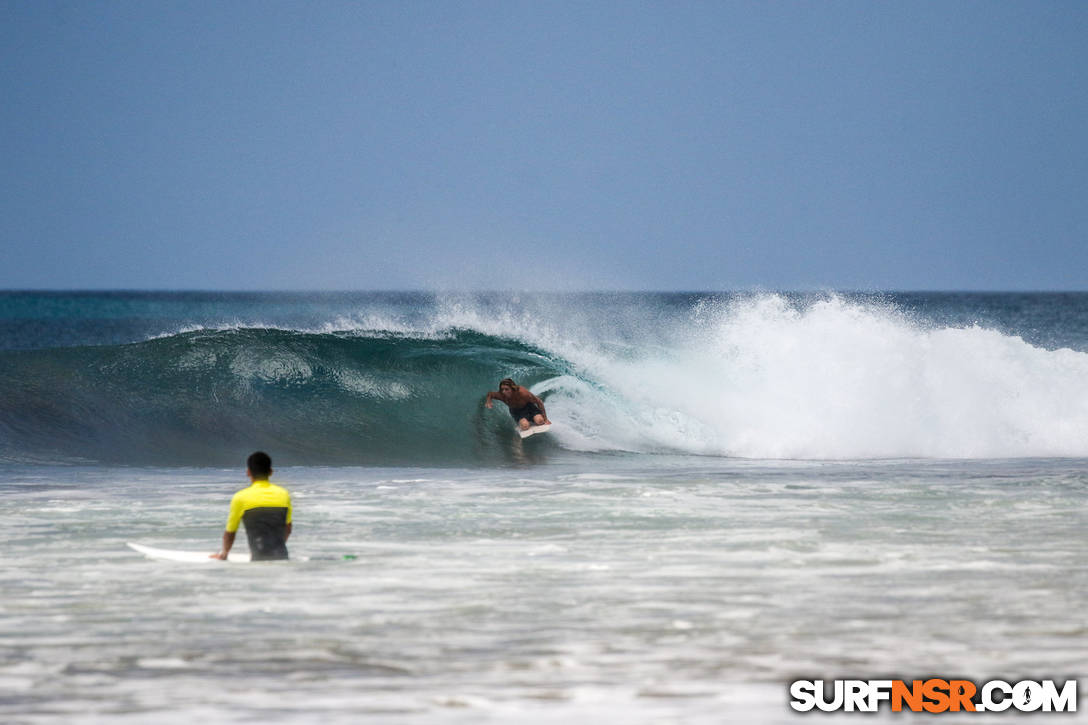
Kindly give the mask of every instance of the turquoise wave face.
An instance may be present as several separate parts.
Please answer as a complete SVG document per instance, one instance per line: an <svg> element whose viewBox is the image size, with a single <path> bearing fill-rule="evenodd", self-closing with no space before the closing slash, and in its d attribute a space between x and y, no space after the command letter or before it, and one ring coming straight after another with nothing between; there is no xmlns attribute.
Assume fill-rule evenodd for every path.
<svg viewBox="0 0 1088 725"><path fill-rule="evenodd" d="M255 448L275 451L276 460L300 464L376 464L501 462L509 459L513 423L497 409L482 408L483 395L508 375L529 386L563 373L565 363L523 343L466 330L454 330L430 337L344 333L322 334L271 329L199 330L127 345L10 352L0 357L0 456L10 461L65 460L138 465L235 465Z"/></svg>

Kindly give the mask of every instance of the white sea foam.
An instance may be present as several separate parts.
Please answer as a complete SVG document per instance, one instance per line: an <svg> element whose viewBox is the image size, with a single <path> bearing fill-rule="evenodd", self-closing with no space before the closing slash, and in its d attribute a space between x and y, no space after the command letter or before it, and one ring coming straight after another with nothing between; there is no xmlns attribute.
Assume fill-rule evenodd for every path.
<svg viewBox="0 0 1088 725"><path fill-rule="evenodd" d="M1080 670L1088 640L1082 617L1085 510L1081 461L773 462L683 457L598 456L537 467L347 468L281 466L274 474L296 497L290 562L227 569L148 560L124 546L131 539L172 549L203 551L212 549L240 471L202 468L0 467L1 585L0 721L46 723L176 722L415 723L802 723L788 707L788 683L797 678L960 676L973 681L1071 676ZM863 721L903 722L887 709Z"/></svg>
<svg viewBox="0 0 1088 725"><path fill-rule="evenodd" d="M514 336L571 362L573 373L537 385L538 394L547 393L550 417L565 422L554 431L568 448L597 450L667 451L760 458L842 459L916 457L981 457L1088 456L1088 354L1067 349L1049 350L1034 347L1019 337L976 326L958 328L934 326L913 319L891 306L833 296L801 303L773 294L698 305L683 319L665 329L655 324L633 332L627 320L624 341L609 337L607 325L577 317L569 329L560 327L565 320L530 317L509 310L489 315L465 306L447 309L444 321L489 333ZM632 345L632 334L643 337Z"/></svg>
<svg viewBox="0 0 1088 725"><path fill-rule="evenodd" d="M230 364L231 371L237 379L249 382L257 381L267 383L298 384L313 377L313 368L307 361L298 355L280 351L273 355L263 355L247 349L236 354Z"/></svg>
<svg viewBox="0 0 1088 725"><path fill-rule="evenodd" d="M411 397L413 391L406 385L396 381L386 381L374 376L361 374L351 371L336 371L336 380L342 388L347 391L362 397L392 400L403 400Z"/></svg>

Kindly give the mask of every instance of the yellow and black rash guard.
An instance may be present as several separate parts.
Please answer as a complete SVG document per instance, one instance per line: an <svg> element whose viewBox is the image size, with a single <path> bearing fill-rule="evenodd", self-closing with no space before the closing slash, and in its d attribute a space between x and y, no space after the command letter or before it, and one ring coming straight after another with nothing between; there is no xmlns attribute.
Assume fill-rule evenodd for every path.
<svg viewBox="0 0 1088 725"><path fill-rule="evenodd" d="M232 499L226 528L227 532L236 532L240 522L244 523L253 561L288 558L286 543L286 526L292 522L292 511L290 495L287 490L266 480L257 480L248 487L237 492Z"/></svg>

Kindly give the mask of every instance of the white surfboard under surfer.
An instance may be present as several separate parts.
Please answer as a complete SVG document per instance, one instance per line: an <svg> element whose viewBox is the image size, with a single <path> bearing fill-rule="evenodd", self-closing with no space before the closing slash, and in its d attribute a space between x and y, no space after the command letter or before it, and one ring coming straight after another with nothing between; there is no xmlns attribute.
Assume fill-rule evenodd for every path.
<svg viewBox="0 0 1088 725"><path fill-rule="evenodd" d="M517 385L510 377L500 381L498 392L488 391L485 401L485 408L493 408L492 400L500 400L507 405L516 423L519 433L523 438L538 432L543 432L550 428L551 422L547 417L546 411L542 400L524 387Z"/></svg>

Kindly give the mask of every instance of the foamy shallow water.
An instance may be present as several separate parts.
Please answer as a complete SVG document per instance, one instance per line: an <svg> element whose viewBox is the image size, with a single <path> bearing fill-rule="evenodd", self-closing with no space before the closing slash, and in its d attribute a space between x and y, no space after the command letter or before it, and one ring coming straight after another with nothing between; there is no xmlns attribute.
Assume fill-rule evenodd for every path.
<svg viewBox="0 0 1088 725"><path fill-rule="evenodd" d="M291 563L198 566L150 561L123 546L129 539L166 548L215 550L238 472L226 470L8 466L0 469L3 552L0 568L0 720L16 723L206 722L489 722L784 722L799 719L788 707L788 683L794 679L953 676L971 679L1069 677L1086 675L1088 571L1088 461L1070 459L960 462L775 463L679 458L590 457L576 463L495 469L290 468L274 475L295 495L296 524Z"/></svg>

